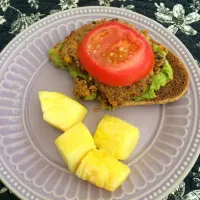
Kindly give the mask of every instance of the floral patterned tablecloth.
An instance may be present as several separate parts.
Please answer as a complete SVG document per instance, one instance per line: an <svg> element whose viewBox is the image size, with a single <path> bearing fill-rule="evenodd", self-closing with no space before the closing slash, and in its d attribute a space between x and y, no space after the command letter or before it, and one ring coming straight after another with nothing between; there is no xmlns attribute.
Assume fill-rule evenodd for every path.
<svg viewBox="0 0 200 200"><path fill-rule="evenodd" d="M193 55L193 56L200 67L200 0L160 0L82 0L8 0L0 0L0 52L9 42L9 41L22 31L35 22L48 15L63 10L84 6L95 6L95 5L119 7L122 9L128 9L140 13L153 19L164 25L167 29L173 33L183 42ZM194 166L186 178L181 182L177 188L168 195L167 200L200 200L200 156ZM14 200L18 199L9 189L0 182L0 200Z"/></svg>

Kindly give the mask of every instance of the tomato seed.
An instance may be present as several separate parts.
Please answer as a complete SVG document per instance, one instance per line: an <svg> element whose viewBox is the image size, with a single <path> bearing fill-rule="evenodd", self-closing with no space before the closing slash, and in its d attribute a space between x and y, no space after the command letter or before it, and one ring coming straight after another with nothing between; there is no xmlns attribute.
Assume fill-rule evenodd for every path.
<svg viewBox="0 0 200 200"><path fill-rule="evenodd" d="M123 52L124 51L124 47L120 47L119 50L119 51Z"/></svg>

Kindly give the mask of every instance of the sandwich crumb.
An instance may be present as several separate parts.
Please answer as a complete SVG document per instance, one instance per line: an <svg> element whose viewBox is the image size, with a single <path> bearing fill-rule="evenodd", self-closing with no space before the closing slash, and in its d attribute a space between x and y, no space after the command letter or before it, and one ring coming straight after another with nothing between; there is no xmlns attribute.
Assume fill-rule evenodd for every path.
<svg viewBox="0 0 200 200"><path fill-rule="evenodd" d="M96 108L98 107L94 108L93 107L93 112L94 112L96 113L100 111L100 108Z"/></svg>

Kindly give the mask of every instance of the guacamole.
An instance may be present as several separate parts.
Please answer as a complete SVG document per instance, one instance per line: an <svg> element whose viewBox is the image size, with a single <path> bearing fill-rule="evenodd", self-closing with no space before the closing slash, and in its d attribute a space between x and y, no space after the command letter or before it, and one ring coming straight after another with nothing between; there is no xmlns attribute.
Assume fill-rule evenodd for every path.
<svg viewBox="0 0 200 200"><path fill-rule="evenodd" d="M56 47L49 49L48 54L50 59L55 66L61 69L66 69L66 66L64 61L60 58L59 51L62 46L62 43L58 43L60 44L56 45Z"/></svg>
<svg viewBox="0 0 200 200"><path fill-rule="evenodd" d="M150 86L142 95L135 98L133 99L136 101L147 100L156 98L155 90L156 91L160 90L159 89L167 84L167 82L173 79L173 71L171 65L167 62L169 61L165 60L165 63L163 67L160 72L156 75L153 76L151 85Z"/></svg>

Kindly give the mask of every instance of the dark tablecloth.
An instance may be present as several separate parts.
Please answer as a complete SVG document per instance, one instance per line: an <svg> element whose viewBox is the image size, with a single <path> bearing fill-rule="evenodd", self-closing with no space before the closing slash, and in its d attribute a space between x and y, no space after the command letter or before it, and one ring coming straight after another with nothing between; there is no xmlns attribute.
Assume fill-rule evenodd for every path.
<svg viewBox="0 0 200 200"><path fill-rule="evenodd" d="M186 46L191 52L200 67L200 14L200 0L192 0L188 1L184 0L164 0L160 1L146 0L48 0L0 0L0 51L20 32L26 28L31 24L48 15L63 10L84 6L95 6L95 5L119 7L122 9L128 9L142 14L159 22L166 27L178 37ZM172 191L166 199L171 200L200 200L200 156L194 166L188 175L184 180L177 188L176 190ZM9 189L0 182L0 200L13 200L18 199Z"/></svg>

